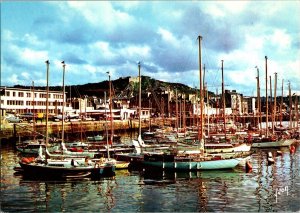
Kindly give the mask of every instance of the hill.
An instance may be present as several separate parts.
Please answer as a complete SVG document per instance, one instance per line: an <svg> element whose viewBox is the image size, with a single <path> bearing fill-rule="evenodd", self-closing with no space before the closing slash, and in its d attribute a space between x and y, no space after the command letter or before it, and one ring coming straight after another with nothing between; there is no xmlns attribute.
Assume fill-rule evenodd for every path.
<svg viewBox="0 0 300 213"><path fill-rule="evenodd" d="M109 89L109 81L103 81L98 83L91 83L80 85L66 85L65 89L68 95L67 96L72 98L77 97L90 96L103 97L105 90L108 95ZM157 93L160 93L168 88L171 90L177 89L178 93L192 94L196 93L195 89L180 83L174 83L166 82L154 79L147 76L142 76L142 92L144 95L146 91L153 91ZM129 82L130 76L126 77L121 77L118 79L112 81L112 86L114 94L128 97L137 95L138 87L137 83ZM62 91L62 86L51 86L48 90L55 91ZM30 88L29 86L15 85L14 88ZM40 89L45 91L46 87L35 87L35 89Z"/></svg>

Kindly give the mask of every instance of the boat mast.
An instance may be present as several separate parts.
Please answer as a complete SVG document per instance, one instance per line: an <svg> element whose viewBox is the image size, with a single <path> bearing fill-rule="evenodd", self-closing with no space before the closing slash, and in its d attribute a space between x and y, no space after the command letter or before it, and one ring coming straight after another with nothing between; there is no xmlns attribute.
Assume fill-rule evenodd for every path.
<svg viewBox="0 0 300 213"><path fill-rule="evenodd" d="M34 87L34 81L32 81L32 89L33 99L32 103L33 109L33 127L34 141L36 141L36 123L35 114L36 116L35 109L35 102Z"/></svg>
<svg viewBox="0 0 300 213"><path fill-rule="evenodd" d="M283 99L283 91L284 79L282 79L281 95L281 99L280 110L280 126L282 126L282 113Z"/></svg>
<svg viewBox="0 0 300 213"><path fill-rule="evenodd" d="M222 69L222 97L223 113L224 127L225 141L226 139L226 116L225 109L226 111L225 98L224 83L224 77L223 64L223 60L221 60L222 64L221 71Z"/></svg>
<svg viewBox="0 0 300 213"><path fill-rule="evenodd" d="M48 145L49 140L48 133L48 112L49 102L48 104L49 98L49 82L48 84L49 80L49 65L50 63L48 59L47 61L45 61L47 67L46 82L47 82L46 87L46 142L45 140L46 144L46 148ZM46 161L47 159L47 154L46 156Z"/></svg>
<svg viewBox="0 0 300 213"><path fill-rule="evenodd" d="M62 144L64 141L64 126L65 114L64 110L65 106L65 87L64 83L65 77L65 66L66 66L64 61L60 62L62 63L63 71L63 83L62 81L63 85L62 83L63 89L63 97L62 112L62 135L61 133L62 138L61 138L62 140Z"/></svg>
<svg viewBox="0 0 300 213"><path fill-rule="evenodd" d="M202 82L203 84L202 77L202 67L201 50L201 42L202 38L199 34L198 38L199 46L199 73L200 91L200 131L198 131L198 139L200 140L201 148L204 149L203 138L203 99Z"/></svg>
<svg viewBox="0 0 300 213"><path fill-rule="evenodd" d="M262 120L261 113L261 105L260 90L260 82L259 73L259 69L256 65L257 71L257 98L258 112L258 116L260 131L261 133L262 127L262 123L261 125Z"/></svg>
<svg viewBox="0 0 300 213"><path fill-rule="evenodd" d="M205 114L205 104L204 100L206 96L206 87L205 80L206 68L204 63L203 66L203 75L202 84L202 88L203 92L202 90L203 98L203 110L202 108L203 112L203 120L202 124L203 126L202 130L203 128L204 130L206 117Z"/></svg>
<svg viewBox="0 0 300 213"><path fill-rule="evenodd" d="M178 124L178 98L177 89L175 90L176 98L176 105L175 103L176 109L176 129L178 133L179 122Z"/></svg>
<svg viewBox="0 0 300 213"><path fill-rule="evenodd" d="M140 62L138 62L138 70L139 86L139 138L141 135L141 82L140 67Z"/></svg>
<svg viewBox="0 0 300 213"><path fill-rule="evenodd" d="M271 117L272 132L273 135L274 133L274 126L273 111L273 106L272 99L273 101L272 94L272 82L271 75L269 76L270 82L270 103Z"/></svg>
<svg viewBox="0 0 300 213"><path fill-rule="evenodd" d="M277 97L276 98L277 93L276 95L277 91L277 74L275 71L275 76L274 91L274 104L273 111L274 115L273 115L274 117L274 121L276 126L277 107L276 99Z"/></svg>
<svg viewBox="0 0 300 213"><path fill-rule="evenodd" d="M267 59L268 59L266 55L265 58L265 64L266 80L266 85L265 83L266 91L266 137L268 137L268 82L267 67Z"/></svg>
<svg viewBox="0 0 300 213"><path fill-rule="evenodd" d="M289 106L290 110L289 110L290 124L290 128L292 128L292 102L291 89L290 80L288 84L289 92Z"/></svg>
<svg viewBox="0 0 300 213"><path fill-rule="evenodd" d="M185 106L186 108L185 103L185 92L183 95L183 124L184 134L186 131L186 111Z"/></svg>
<svg viewBox="0 0 300 213"><path fill-rule="evenodd" d="M299 127L299 119L298 104L298 96L296 93L295 99L296 97L295 103L296 117L296 126L298 130Z"/></svg>
<svg viewBox="0 0 300 213"><path fill-rule="evenodd" d="M106 128L105 127L106 131L106 136L107 150L107 156L108 160L110 158L109 151L109 147L108 132L107 117L108 116L106 116L105 116L105 126ZM107 103L106 96L106 91L104 91L104 96L105 110L105 115L106 115L108 115L107 114L106 109L106 101Z"/></svg>
<svg viewBox="0 0 300 213"><path fill-rule="evenodd" d="M111 84L111 77L109 72L106 73L108 73L109 81L109 94L110 104L109 102L110 110L110 126L111 130L110 141L111 146L113 142L113 123L112 108L112 99Z"/></svg>
<svg viewBox="0 0 300 213"><path fill-rule="evenodd" d="M206 90L207 104L207 125L208 123L207 128L207 136L210 137L210 122L209 107L209 96L207 82L205 84Z"/></svg>

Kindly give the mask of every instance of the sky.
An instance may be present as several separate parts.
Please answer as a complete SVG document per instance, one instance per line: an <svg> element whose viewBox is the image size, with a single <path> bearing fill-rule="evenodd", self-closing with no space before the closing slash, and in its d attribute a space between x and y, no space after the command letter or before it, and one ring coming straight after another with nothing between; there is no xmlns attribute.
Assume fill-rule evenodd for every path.
<svg viewBox="0 0 300 213"><path fill-rule="evenodd" d="M62 85L63 71L61 61L65 61L66 66L65 85L74 85L100 82L108 80L108 71L113 80L121 77L138 76L138 62L141 62L141 75L149 76L158 80L184 84L194 88L199 88L199 59L198 36L201 36L201 51L202 67L205 66L205 80L210 91L221 93L222 74L221 69L221 60L223 60L224 81L225 89L234 90L245 95L256 95L257 70L258 68L262 97L265 93L266 65L267 65L268 87L270 86L269 76L271 76L272 89L274 94L275 82L275 73L277 73L277 94L281 94L282 81L285 96L288 92L288 82L290 82L292 93L300 93L300 1L292 1L31 1L1 1L1 86L7 86L20 85L31 86L33 81L36 86L46 86L46 60L50 60L49 73L49 85L54 86ZM266 64L265 55L268 59Z"/></svg>

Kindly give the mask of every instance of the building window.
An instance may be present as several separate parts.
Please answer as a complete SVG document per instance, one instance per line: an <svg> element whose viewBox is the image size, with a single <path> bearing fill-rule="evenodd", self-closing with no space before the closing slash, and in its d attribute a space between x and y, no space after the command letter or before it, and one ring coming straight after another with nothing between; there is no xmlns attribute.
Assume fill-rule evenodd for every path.
<svg viewBox="0 0 300 213"><path fill-rule="evenodd" d="M23 92L19 92L18 97L24 97L24 93Z"/></svg>
<svg viewBox="0 0 300 213"><path fill-rule="evenodd" d="M6 91L6 96L10 96L10 91Z"/></svg>
<svg viewBox="0 0 300 213"><path fill-rule="evenodd" d="M15 97L16 96L16 92L13 92L13 97Z"/></svg>
<svg viewBox="0 0 300 213"><path fill-rule="evenodd" d="M26 97L31 97L31 93L26 93Z"/></svg>

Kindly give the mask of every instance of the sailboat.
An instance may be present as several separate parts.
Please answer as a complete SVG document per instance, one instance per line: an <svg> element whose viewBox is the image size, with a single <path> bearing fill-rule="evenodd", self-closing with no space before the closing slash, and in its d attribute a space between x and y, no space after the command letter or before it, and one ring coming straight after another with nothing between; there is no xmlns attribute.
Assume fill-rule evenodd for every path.
<svg viewBox="0 0 300 213"><path fill-rule="evenodd" d="M129 162L127 161L123 161L115 159L110 157L110 148L108 131L107 124L107 116L105 116L106 132L106 141L107 157L105 160L106 162L114 164L116 169L127 169L129 165ZM113 133L112 110L112 100L111 91L111 87L110 74L109 76L109 85L110 105L110 118L111 130L110 141L111 145L113 143L113 139L114 135ZM106 103L106 92L104 93L105 97L105 105ZM105 109L106 110L106 106ZM105 112L106 115L106 111Z"/></svg>
<svg viewBox="0 0 300 213"><path fill-rule="evenodd" d="M20 153L25 154L30 154L37 155L39 150L40 145L41 146L45 147L45 144L44 135L40 134L41 133L36 132L36 122L35 103L35 98L34 85L34 81L32 81L32 98L33 96L32 103L33 108L32 111L33 118L32 125L32 129L31 129L26 126L19 126L21 127L28 130L29 131L33 134L33 137L34 138L23 141L19 144L16 145L16 148ZM53 145L53 144L47 148L51 151L57 151L59 147L58 145ZM43 137L37 139L37 135Z"/></svg>
<svg viewBox="0 0 300 213"><path fill-rule="evenodd" d="M114 175L114 171L115 167L112 163L102 161L94 162L90 161L88 157L83 158L79 159L68 158L58 159L49 159L49 155L45 154L45 159L42 153L42 147L40 147L39 152L39 158L22 158L19 162L23 174L28 176L40 178L59 178L78 177L87 176L91 177L96 178L104 176L110 176ZM48 84L49 66L49 61L46 61L47 67L47 85L46 108L46 149L48 145L48 98L49 88ZM63 60L63 77L65 70L65 64ZM81 163L78 162L81 161Z"/></svg>
<svg viewBox="0 0 300 213"><path fill-rule="evenodd" d="M158 168L162 169L179 170L203 170L226 169L231 169L237 166L243 158L239 157L235 157L235 155L228 157L221 154L211 155L203 152L205 148L204 144L203 123L203 101L202 78L202 74L201 51L201 41L203 37L199 36L199 63L200 85L200 126L198 126L198 139L200 144L199 147L199 153L190 153L183 151L179 152L175 149L168 152L164 152L163 154L145 154L143 162L144 165Z"/></svg>
<svg viewBox="0 0 300 213"><path fill-rule="evenodd" d="M266 82L266 134L262 137L253 137L252 140L252 147L255 148L270 148L287 147L291 145L295 142L296 142L296 139L292 138L291 134L287 131L282 130L279 135L275 135L274 132L274 126L272 123L272 134L269 134L269 130L268 119L269 115L268 114L268 91L267 70L267 56L265 56ZM275 74L275 101L276 99L276 84L277 80L276 78L277 76ZM290 85L289 83L289 94L291 94ZM283 97L283 85L282 87L282 99ZM272 114L272 118L273 120L273 116ZM271 85L270 88L271 90Z"/></svg>
<svg viewBox="0 0 300 213"><path fill-rule="evenodd" d="M127 161L131 163L131 165L138 165L142 163L145 154L163 154L163 150L165 150L169 149L169 146L153 145L147 145L142 138L141 127L141 76L140 71L141 67L140 62L138 64L138 69L139 75L138 73L139 79L139 101L138 105L139 125L138 138L132 140L132 143L134 147L134 152L128 153L119 153L115 154L115 158L120 160Z"/></svg>

